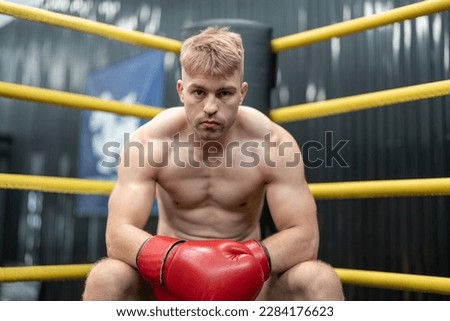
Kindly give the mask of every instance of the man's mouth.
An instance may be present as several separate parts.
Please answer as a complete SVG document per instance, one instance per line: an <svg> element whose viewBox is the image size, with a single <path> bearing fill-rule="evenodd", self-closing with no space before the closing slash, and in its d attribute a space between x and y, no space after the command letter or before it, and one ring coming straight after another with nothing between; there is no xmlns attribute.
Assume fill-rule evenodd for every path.
<svg viewBox="0 0 450 321"><path fill-rule="evenodd" d="M217 122L213 120L205 120L200 123L203 127L208 128L212 128L210 129L218 127L220 124Z"/></svg>

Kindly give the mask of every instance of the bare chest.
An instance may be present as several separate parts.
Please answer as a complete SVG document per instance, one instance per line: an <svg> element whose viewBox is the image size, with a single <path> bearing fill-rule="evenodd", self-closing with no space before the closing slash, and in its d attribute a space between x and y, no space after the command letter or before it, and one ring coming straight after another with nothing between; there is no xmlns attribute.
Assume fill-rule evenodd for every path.
<svg viewBox="0 0 450 321"><path fill-rule="evenodd" d="M259 206L264 195L264 182L262 177L256 169L240 168L226 168L228 167L208 168L203 167L195 168L191 168L172 167L164 170L158 178L158 183L160 191L160 196L166 202L170 202L173 206L186 209L200 208L210 206L233 212L243 209L247 209Z"/></svg>

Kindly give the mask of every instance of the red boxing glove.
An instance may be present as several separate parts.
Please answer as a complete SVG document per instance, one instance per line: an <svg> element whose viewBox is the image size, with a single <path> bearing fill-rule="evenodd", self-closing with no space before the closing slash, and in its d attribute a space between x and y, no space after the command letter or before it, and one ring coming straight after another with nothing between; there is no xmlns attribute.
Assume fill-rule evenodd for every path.
<svg viewBox="0 0 450 321"><path fill-rule="evenodd" d="M271 262L270 255L267 249L262 242L254 240L248 240L241 243L243 244L250 250L253 255L257 260L259 262L264 274L264 278L265 282L270 276L271 270Z"/></svg>
<svg viewBox="0 0 450 321"><path fill-rule="evenodd" d="M141 275L152 284L152 287L157 300L166 301L170 301L179 300L179 299L161 287L162 281L162 268L167 255L171 249L179 243L184 242L184 241L174 238L163 236L154 236L144 242L138 252L136 258L136 264Z"/></svg>
<svg viewBox="0 0 450 321"><path fill-rule="evenodd" d="M140 274L154 285L156 295L158 300L225 300L254 300L259 293L268 275L262 266L261 259L256 257L252 251L261 255L254 244L248 246L239 242L224 240L200 241L183 241L162 236L154 236L143 245L137 256L137 264Z"/></svg>

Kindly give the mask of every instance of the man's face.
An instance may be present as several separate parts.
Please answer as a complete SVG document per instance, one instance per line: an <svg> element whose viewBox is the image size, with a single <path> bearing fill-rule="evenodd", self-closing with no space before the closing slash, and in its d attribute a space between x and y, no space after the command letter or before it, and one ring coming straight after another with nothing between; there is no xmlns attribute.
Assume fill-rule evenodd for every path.
<svg viewBox="0 0 450 321"><path fill-rule="evenodd" d="M238 109L244 98L248 87L247 83L241 81L241 74L237 71L231 76L225 78L221 78L208 76L191 76L182 71L182 80L177 81L177 89L180 99L184 104L185 109L188 121L202 140L219 140L231 128L235 121Z"/></svg>

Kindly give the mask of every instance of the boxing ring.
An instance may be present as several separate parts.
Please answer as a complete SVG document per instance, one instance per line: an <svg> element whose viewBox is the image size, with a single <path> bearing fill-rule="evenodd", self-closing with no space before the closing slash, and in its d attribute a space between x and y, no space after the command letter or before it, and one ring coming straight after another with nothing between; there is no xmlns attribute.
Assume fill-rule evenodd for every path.
<svg viewBox="0 0 450 321"><path fill-rule="evenodd" d="M435 97L444 96L450 94L450 79L434 82L426 83L317 102L277 108L270 111L269 115L274 122L283 123L334 115ZM444 11L450 9L450 0L427 0L417 3L397 8L370 16L358 18L271 40L272 52L276 53L347 35L414 18ZM446 196L450 194L450 177L433 178L317 183L308 184L316 199L353 199L364 198ZM0 13L21 19L70 29L134 45L178 53L181 45L179 41L138 32L121 29L107 24L12 3L0 1ZM0 82L0 96L12 99L24 100L70 108L93 110L150 119L164 109L161 108L103 100L95 97L4 82ZM450 295L450 277L443 277L374 271L334 268L344 284L387 289L423 292ZM0 188L30 190L53 193L109 195L113 187L113 182L71 178L0 173ZM52 265L0 268L0 282L76 280L85 278L93 264L73 264L71 265Z"/></svg>

